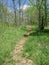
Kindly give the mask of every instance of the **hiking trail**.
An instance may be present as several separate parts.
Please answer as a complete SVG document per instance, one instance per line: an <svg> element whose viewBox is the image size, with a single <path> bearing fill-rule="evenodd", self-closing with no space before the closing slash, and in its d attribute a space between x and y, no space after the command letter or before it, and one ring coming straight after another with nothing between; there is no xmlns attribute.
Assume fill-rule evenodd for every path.
<svg viewBox="0 0 49 65"><path fill-rule="evenodd" d="M27 35L26 37L24 36L18 43L15 47L15 48L12 53L13 54L13 58L16 62L15 61L15 65L32 65L32 60L27 59L23 57L21 57L21 54L23 50L23 46L28 37ZM28 34L29 34L29 33L28 32Z"/></svg>

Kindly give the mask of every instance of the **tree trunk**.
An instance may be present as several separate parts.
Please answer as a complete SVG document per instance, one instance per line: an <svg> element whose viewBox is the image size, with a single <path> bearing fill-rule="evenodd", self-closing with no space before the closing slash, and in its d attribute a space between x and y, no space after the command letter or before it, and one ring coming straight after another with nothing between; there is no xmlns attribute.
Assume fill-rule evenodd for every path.
<svg viewBox="0 0 49 65"><path fill-rule="evenodd" d="M45 24L47 27L47 0L45 0Z"/></svg>
<svg viewBox="0 0 49 65"><path fill-rule="evenodd" d="M17 25L16 18L16 9L15 0L11 0L13 1L13 5L14 13L14 17L15 25Z"/></svg>

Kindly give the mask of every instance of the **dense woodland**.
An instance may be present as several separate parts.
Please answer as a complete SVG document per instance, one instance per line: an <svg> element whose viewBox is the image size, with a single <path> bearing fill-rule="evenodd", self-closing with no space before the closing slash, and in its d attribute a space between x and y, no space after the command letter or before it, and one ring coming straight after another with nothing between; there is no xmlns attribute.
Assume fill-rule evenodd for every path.
<svg viewBox="0 0 49 65"><path fill-rule="evenodd" d="M26 2L26 0L22 2L20 0L16 1L17 0L11 0L10 4L9 2L8 4L8 0L7 1L5 0L6 1L2 0L0 2L0 10L1 8L0 13L0 19L1 17L0 21L1 19L6 22L10 22L11 24L11 22L15 24L16 26L21 25L25 23L26 24L37 24L39 27L41 31L42 28L43 30L45 26L47 26L49 19L49 2L48 4L49 1L47 0L44 1L44 0L39 1L41 0L28 0L29 2L28 1L28 6L25 10L24 7L24 6Z"/></svg>
<svg viewBox="0 0 49 65"><path fill-rule="evenodd" d="M10 53L14 48L17 43L23 36L27 36L28 38L25 43L23 49L24 49L21 55L23 56L21 57L27 57L25 58L30 59L32 60L34 64L31 65L49 65L49 0L0 0L0 65L8 65L8 63L10 63L9 65L15 65L15 61L13 60L11 55ZM26 34L27 32L28 34L28 30L32 32L30 35ZM8 61L5 60L8 58ZM27 52L28 54L28 55L26 54ZM30 28L31 30L28 29Z"/></svg>

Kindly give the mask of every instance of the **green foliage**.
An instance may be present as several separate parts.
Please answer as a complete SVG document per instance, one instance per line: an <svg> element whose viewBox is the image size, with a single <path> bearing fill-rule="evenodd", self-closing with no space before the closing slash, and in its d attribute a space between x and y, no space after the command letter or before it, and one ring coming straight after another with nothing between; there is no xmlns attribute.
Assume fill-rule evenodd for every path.
<svg viewBox="0 0 49 65"><path fill-rule="evenodd" d="M5 61L6 63L6 61L8 58L10 63L12 61L10 60L12 57L10 54L12 50L13 50L15 46L21 38L25 32L24 31L24 30L20 28L23 28L23 26L19 28L16 27L10 24L8 27L7 24L5 22L3 23L0 22L0 65L2 65ZM23 33L22 34L22 32L23 32Z"/></svg>
<svg viewBox="0 0 49 65"><path fill-rule="evenodd" d="M13 22L14 20L14 14L5 6L1 3L0 4L0 17L1 21L8 22Z"/></svg>
<svg viewBox="0 0 49 65"><path fill-rule="evenodd" d="M28 0L30 1L29 6L29 7L22 12L21 10L19 13L19 8L17 11L15 8L15 20L16 22L14 22L14 14L13 12L9 12L11 11L6 7L2 5L5 3L0 3L0 65L1 65L6 62L7 59L11 59L8 61L11 62L12 58L11 54L10 54L12 50L13 50L15 46L24 34L25 32L26 34L26 29L27 31L26 26L27 25L22 26L19 25L23 24L22 25L25 23L26 25L26 20L25 21L25 22L22 21L22 18L25 19L27 19L27 24L33 24L33 27L32 26L33 30L32 28L33 31L28 38L25 44L24 45L24 49L22 55L29 59L31 59L34 63L36 65L49 65L49 30L48 29L40 32L38 32L34 31L38 28L36 27L38 24L40 28L41 26L42 28L42 24L44 24L45 27L46 22L49 21L49 20L46 19L49 17L49 10L47 10L47 8L46 4L47 4L46 0L37 0L37 3L33 2L35 0ZM9 22L13 22L16 24L17 22L18 25L19 26L20 26L19 28L15 26L14 25L9 23ZM38 23L38 18L39 20L39 24ZM35 26L34 26L35 23L37 25ZM24 13L23 14L23 15L20 14ZM21 8L20 5L19 7ZM48 12L48 16L47 14Z"/></svg>
<svg viewBox="0 0 49 65"><path fill-rule="evenodd" d="M25 43L23 48L24 48L22 55L22 56L32 60L35 65L49 65L49 30L44 30L43 32L39 32L33 31L30 35L26 42Z"/></svg>
<svg viewBox="0 0 49 65"><path fill-rule="evenodd" d="M30 24L36 24L38 20L37 18L38 14L37 15L38 11L34 4L33 5L29 7L25 10L25 14L28 18L29 19L28 23ZM29 22L30 22L31 23L29 23Z"/></svg>

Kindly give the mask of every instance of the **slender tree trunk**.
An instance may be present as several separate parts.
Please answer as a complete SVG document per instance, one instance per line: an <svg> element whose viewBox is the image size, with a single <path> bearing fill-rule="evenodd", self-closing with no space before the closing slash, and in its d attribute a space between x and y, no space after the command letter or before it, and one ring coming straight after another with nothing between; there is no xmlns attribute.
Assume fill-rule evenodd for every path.
<svg viewBox="0 0 49 65"><path fill-rule="evenodd" d="M13 5L14 13L14 17L15 25L17 25L16 16L16 9L15 0L11 0L13 1Z"/></svg>
<svg viewBox="0 0 49 65"><path fill-rule="evenodd" d="M39 15L38 13L39 18L38 16L39 20L39 30L44 30L44 15L43 11L44 3L43 5L44 0L39 1L41 0L37 0L38 6ZM42 5L41 6L41 4L42 4ZM41 11L41 9L42 9L42 10Z"/></svg>
<svg viewBox="0 0 49 65"><path fill-rule="evenodd" d="M23 14L24 15L23 9L24 5L26 2L26 0L25 0L22 5L22 23L24 20Z"/></svg>
<svg viewBox="0 0 49 65"><path fill-rule="evenodd" d="M42 15L42 18L40 30L44 30L44 17Z"/></svg>
<svg viewBox="0 0 49 65"><path fill-rule="evenodd" d="M21 25L21 17L20 19L21 15L21 1L19 0L19 22L20 24L18 25Z"/></svg>
<svg viewBox="0 0 49 65"><path fill-rule="evenodd" d="M45 24L47 27L47 0L45 0Z"/></svg>
<svg viewBox="0 0 49 65"><path fill-rule="evenodd" d="M37 0L37 4L38 12L38 16L39 26L39 30L41 30L41 7L39 3L40 3L40 0Z"/></svg>

